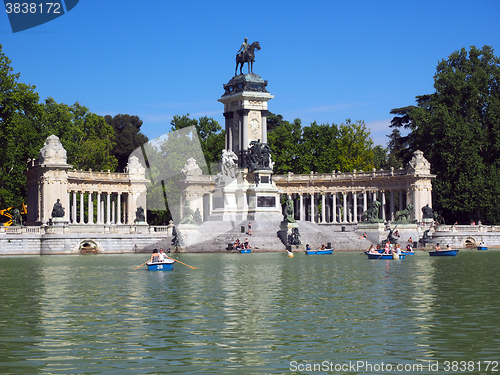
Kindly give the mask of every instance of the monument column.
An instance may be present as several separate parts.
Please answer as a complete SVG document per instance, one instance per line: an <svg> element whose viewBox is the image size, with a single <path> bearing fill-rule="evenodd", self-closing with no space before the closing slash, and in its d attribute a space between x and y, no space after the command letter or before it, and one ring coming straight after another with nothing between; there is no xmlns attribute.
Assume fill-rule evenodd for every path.
<svg viewBox="0 0 500 375"><path fill-rule="evenodd" d="M337 223L337 208L336 197L337 193L332 193L332 209L333 213L332 217L333 219L333 223Z"/></svg>
<svg viewBox="0 0 500 375"><path fill-rule="evenodd" d="M101 192L98 192L97 195L97 202L96 200L97 207L97 211L96 224L101 224L102 222L101 204Z"/></svg>
<svg viewBox="0 0 500 375"><path fill-rule="evenodd" d="M121 224L121 192L118 192L117 195L117 218L116 222L117 224Z"/></svg>
<svg viewBox="0 0 500 375"><path fill-rule="evenodd" d="M325 217L325 194L327 193L322 193L321 200L322 204L321 221L323 223L325 223L326 222Z"/></svg>
<svg viewBox="0 0 500 375"><path fill-rule="evenodd" d="M264 110L262 111L261 112L261 142L263 143L267 143L267 117L270 111Z"/></svg>
<svg viewBox="0 0 500 375"><path fill-rule="evenodd" d="M94 224L93 213L93 194L94 193L90 192L88 194L88 224Z"/></svg>
<svg viewBox="0 0 500 375"><path fill-rule="evenodd" d="M353 197L353 222L356 223L358 222L357 217L357 193L355 192L352 193Z"/></svg>
<svg viewBox="0 0 500 375"><path fill-rule="evenodd" d="M304 200L303 193L299 193L300 206L300 210L299 214L300 216L300 220L303 221L305 220L305 216L304 211L305 213L304 206Z"/></svg>

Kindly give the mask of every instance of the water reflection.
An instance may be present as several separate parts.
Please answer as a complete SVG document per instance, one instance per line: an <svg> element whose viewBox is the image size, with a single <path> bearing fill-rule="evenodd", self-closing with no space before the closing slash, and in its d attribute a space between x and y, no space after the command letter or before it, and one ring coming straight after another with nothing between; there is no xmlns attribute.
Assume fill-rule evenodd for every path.
<svg viewBox="0 0 500 375"><path fill-rule="evenodd" d="M290 361L305 363L363 361L410 364L439 360L496 360L500 323L497 270L500 262L500 252L463 252L457 258L430 258L425 252L401 261L369 261L358 253L340 253L329 256L305 256L301 253L290 259L284 254L181 254L181 260L200 269L196 271L177 263L173 272L149 272L144 269L131 271L145 260L139 255L111 256L67 256L0 258L0 367L6 372L23 374L76 373L142 374L147 373L284 373L290 370Z"/></svg>

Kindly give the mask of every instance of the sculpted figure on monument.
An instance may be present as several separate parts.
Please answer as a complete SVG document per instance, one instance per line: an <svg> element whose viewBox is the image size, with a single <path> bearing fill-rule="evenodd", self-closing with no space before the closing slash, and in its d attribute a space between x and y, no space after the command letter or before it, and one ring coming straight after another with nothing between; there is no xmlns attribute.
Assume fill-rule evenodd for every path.
<svg viewBox="0 0 500 375"><path fill-rule="evenodd" d="M241 45L240 49L236 55L236 62L235 77L237 74L238 67L240 64L240 75L243 74L242 70L244 63L248 63L249 69L249 73L253 73L253 64L255 60L255 56L254 49L260 50L261 49L260 45L258 41L254 42L250 45L248 45L248 38L245 38L245 42Z"/></svg>
<svg viewBox="0 0 500 375"><path fill-rule="evenodd" d="M408 204L405 208L404 210L398 211L395 214L395 221L404 222L409 222L409 218L411 214L413 209L413 205L412 204Z"/></svg>
<svg viewBox="0 0 500 375"><path fill-rule="evenodd" d="M145 222L145 218L144 209L142 206L139 206L136 211L136 217L135 222Z"/></svg>
<svg viewBox="0 0 500 375"><path fill-rule="evenodd" d="M434 215L433 211L431 207L430 208L428 203L426 206L422 207L423 219L434 219Z"/></svg>
<svg viewBox="0 0 500 375"><path fill-rule="evenodd" d="M248 150L248 154L246 156L246 163L248 167L249 171L253 171L257 169L270 169L271 162L270 157L270 149L268 145L260 142L261 139L250 141L250 146Z"/></svg>
<svg viewBox="0 0 500 375"><path fill-rule="evenodd" d="M190 201L186 199L183 203L182 214L183 212L183 218L180 222L180 224L196 224L195 220L193 219L194 215L193 211L190 207Z"/></svg>
<svg viewBox="0 0 500 375"><path fill-rule="evenodd" d="M363 214L364 220L362 221L373 223L383 222L383 220L379 218L379 212L381 204L379 201L373 201L371 204L370 208L366 210Z"/></svg>
<svg viewBox="0 0 500 375"><path fill-rule="evenodd" d="M286 203L285 213L284 217L284 221L288 222L289 223L295 223L296 221L294 218L294 212L293 201L290 199L288 199Z"/></svg>
<svg viewBox="0 0 500 375"><path fill-rule="evenodd" d="M51 217L55 218L60 217L64 217L64 213L65 215L64 209L61 203L60 204L60 199L57 199L57 202L54 204L52 212Z"/></svg>

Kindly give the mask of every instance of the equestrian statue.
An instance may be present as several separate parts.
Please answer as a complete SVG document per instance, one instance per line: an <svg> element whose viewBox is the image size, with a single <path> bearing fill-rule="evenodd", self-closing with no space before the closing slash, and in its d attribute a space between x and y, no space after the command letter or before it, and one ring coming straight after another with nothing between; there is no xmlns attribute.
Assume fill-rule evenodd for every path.
<svg viewBox="0 0 500 375"><path fill-rule="evenodd" d="M248 38L245 38L245 40L242 44L236 56L236 62L235 77L237 74L238 67L240 64L240 75L243 74L242 70L244 63L248 63L249 73L253 73L253 64L255 60L255 52L254 54L255 49L259 50L261 49L260 45L258 41L256 41L249 45L248 42Z"/></svg>

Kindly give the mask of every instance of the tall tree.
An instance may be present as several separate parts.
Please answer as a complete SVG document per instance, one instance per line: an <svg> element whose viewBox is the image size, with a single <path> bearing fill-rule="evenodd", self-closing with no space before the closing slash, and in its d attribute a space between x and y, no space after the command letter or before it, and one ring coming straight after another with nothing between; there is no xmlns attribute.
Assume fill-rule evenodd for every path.
<svg viewBox="0 0 500 375"><path fill-rule="evenodd" d="M339 171L346 172L356 170L368 170L373 168L373 142L370 136L370 133L363 121L358 121L353 124L349 118L346 122L339 125L338 130L339 134L336 140L336 146L338 154Z"/></svg>
<svg viewBox="0 0 500 375"><path fill-rule="evenodd" d="M286 121L284 121L282 116L270 113L268 117L268 133L267 138L268 144L271 150L271 159L275 164L273 169L275 174L282 174L290 172L299 173L300 168L299 163L300 157L302 156L299 149L299 145L301 141L302 133L302 128L300 119L295 119L293 123Z"/></svg>
<svg viewBox="0 0 500 375"><path fill-rule="evenodd" d="M44 132L44 138L52 133L59 137L64 148L66 149L68 157L68 164L72 164L75 168L87 170L108 170L115 171L118 162L112 153L114 134L113 128L107 124L103 117L90 112L87 108L77 103L71 106L57 103L53 98L47 98L43 107L43 115L42 120Z"/></svg>
<svg viewBox="0 0 500 375"><path fill-rule="evenodd" d="M435 93L417 97L417 107L412 107L406 112L407 118L401 122L411 124L411 131L408 141L413 149L420 149L431 163L432 171L437 176L433 184L434 206L449 221L467 222L472 219L493 223L499 222L500 187L497 182L500 175L500 161L498 157L500 150L500 59L495 56L491 47L485 46L480 50L472 46L469 52L464 48L451 54L447 59L439 62L434 79Z"/></svg>
<svg viewBox="0 0 500 375"><path fill-rule="evenodd" d="M128 158L133 151L147 142L149 138L140 132L143 121L138 116L125 114L119 114L113 117L107 115L104 117L107 124L113 127L114 131L114 144L112 152L118 161L118 165L117 170L121 172L124 170L128 162Z"/></svg>
<svg viewBox="0 0 500 375"><path fill-rule="evenodd" d="M26 178L23 173L26 168L26 161L37 157L43 142L39 136L42 131L39 120L42 114L42 109L38 102L40 97L35 91L35 87L19 82L20 73L13 73L10 60L3 52L2 45L0 45L0 147L2 154L0 161L0 208L5 208L13 206L21 207L26 195Z"/></svg>

